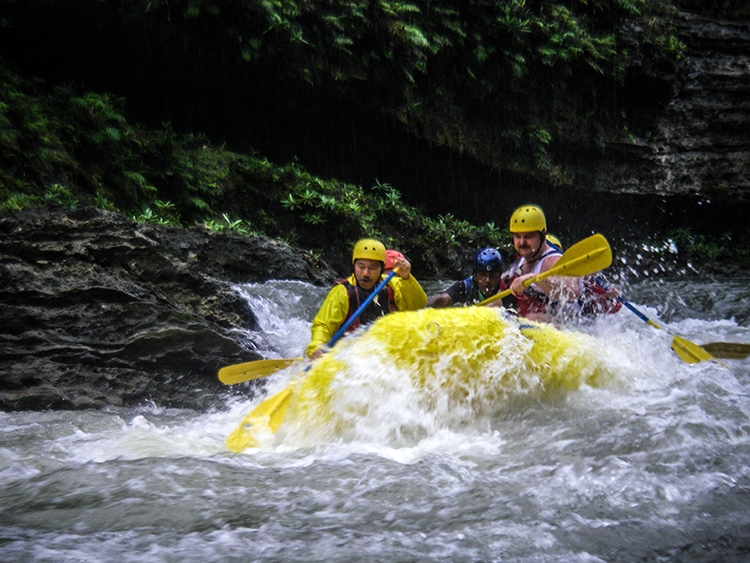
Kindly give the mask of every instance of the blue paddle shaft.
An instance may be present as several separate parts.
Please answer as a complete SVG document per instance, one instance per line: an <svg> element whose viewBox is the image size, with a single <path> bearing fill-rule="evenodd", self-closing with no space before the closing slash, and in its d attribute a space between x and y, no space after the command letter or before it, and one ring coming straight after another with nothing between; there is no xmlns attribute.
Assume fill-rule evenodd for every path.
<svg viewBox="0 0 750 563"><path fill-rule="evenodd" d="M380 283L371 293L347 321L341 326L328 343L326 347L331 348L370 303L387 284L397 272L394 268Z"/></svg>
<svg viewBox="0 0 750 563"><path fill-rule="evenodd" d="M650 319L632 305L630 302L623 298L618 296L616 299L637 316L645 322L650 323ZM609 285L598 277L594 277L595 282L601 287L606 290L609 290Z"/></svg>

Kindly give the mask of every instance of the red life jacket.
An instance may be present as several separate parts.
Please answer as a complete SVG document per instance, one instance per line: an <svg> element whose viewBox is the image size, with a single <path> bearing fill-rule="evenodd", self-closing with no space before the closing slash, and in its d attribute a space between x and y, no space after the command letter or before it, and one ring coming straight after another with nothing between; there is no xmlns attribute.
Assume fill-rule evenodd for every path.
<svg viewBox="0 0 750 563"><path fill-rule="evenodd" d="M557 301L552 301L546 294L538 291L531 287L527 287L523 294L516 296L512 295L507 298L508 302L507 307L515 310L518 316L525 317L532 313L550 313L550 309L556 305ZM513 278L510 278L506 287L501 287L501 289L509 289Z"/></svg>
<svg viewBox="0 0 750 563"><path fill-rule="evenodd" d="M607 294L607 290L597 284L592 276L582 277L580 294L577 301L582 315L591 317L600 314L613 314L618 312L622 306L621 302ZM555 313L558 302L552 300L545 294L528 287L521 296L510 296L507 303L503 300L506 307L514 309L520 317L524 317L531 313ZM509 288L514 277L509 276L501 281L501 290Z"/></svg>
<svg viewBox="0 0 750 563"><path fill-rule="evenodd" d="M597 314L613 314L620 310L622 305L620 301L608 295L606 289L596 282L594 276L585 276L582 280L580 296L578 300L582 314L590 316Z"/></svg>
<svg viewBox="0 0 750 563"><path fill-rule="evenodd" d="M503 299L503 303L506 308L515 310L518 316L525 317L532 313L549 313L553 309L557 302L550 299L548 295L529 286L525 290L521 295L517 296L511 295ZM500 291L509 289L513 281L516 277L520 277L520 274L516 268L512 268L510 274L501 279ZM539 259L543 259L554 253L549 251ZM519 257L513 264L514 267L517 262ZM560 252L555 249L555 252Z"/></svg>
<svg viewBox="0 0 750 563"><path fill-rule="evenodd" d="M380 317L397 310L394 296L394 292L390 285L386 285L379 293L350 325L346 332L351 332L361 325L368 324ZM344 323L346 323L349 319L365 300L369 297L370 293L365 291L357 285L352 285L346 278L336 283L343 284L347 291L349 302L349 308Z"/></svg>

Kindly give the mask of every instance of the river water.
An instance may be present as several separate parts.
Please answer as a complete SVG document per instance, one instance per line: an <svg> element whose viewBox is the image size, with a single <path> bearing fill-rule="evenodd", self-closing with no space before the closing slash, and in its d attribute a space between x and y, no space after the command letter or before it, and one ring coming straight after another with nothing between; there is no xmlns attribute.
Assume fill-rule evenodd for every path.
<svg viewBox="0 0 750 563"><path fill-rule="evenodd" d="M492 414L458 420L436 406L428 413L406 400L392 406L393 418L412 421L421 431L396 433L388 419L362 420L363 427L341 436L311 432L307 439L277 440L237 455L227 450L224 439L257 402L245 394L227 395L226 409L210 413L152 408L75 411L0 413L0 561L91 562L367 561L442 562L748 561L750 553L750 359L686 365L670 350L670 334L652 328L625 309L586 327L612 376L606 383L550 392L529 390L499 394ZM643 312L694 343L725 341L750 343L748 279L698 280L684 278L624 284L625 294ZM278 281L238 287L259 316L263 331L248 335L271 357L298 357L308 340L309 322L325 291L303 283ZM382 389L362 384L357 400L384 409ZM397 386L384 362L368 366L376 380ZM268 378L269 389L284 387L294 367ZM427 285L430 294L442 286Z"/></svg>

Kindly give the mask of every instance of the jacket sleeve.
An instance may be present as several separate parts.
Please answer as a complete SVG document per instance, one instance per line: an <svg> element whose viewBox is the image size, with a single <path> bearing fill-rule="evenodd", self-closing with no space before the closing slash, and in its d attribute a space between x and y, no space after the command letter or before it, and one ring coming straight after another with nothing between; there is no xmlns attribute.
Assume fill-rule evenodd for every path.
<svg viewBox="0 0 750 563"><path fill-rule="evenodd" d="M346 289L343 284L338 284L331 289L325 299L312 322L311 329L311 341L306 349L306 353L309 357L317 349L323 347L329 342L331 338L344 322L349 308L349 301Z"/></svg>
<svg viewBox="0 0 750 563"><path fill-rule="evenodd" d="M408 279L404 280L396 275L388 284L394 289L394 298L396 305L397 311L409 311L424 308L427 302L427 296L420 284L412 274Z"/></svg>

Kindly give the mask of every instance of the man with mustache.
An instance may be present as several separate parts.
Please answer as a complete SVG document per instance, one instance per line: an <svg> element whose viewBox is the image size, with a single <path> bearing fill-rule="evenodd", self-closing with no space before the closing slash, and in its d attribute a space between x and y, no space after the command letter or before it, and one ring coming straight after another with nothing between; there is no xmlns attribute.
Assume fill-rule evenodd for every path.
<svg viewBox="0 0 750 563"><path fill-rule="evenodd" d="M329 292L314 319L311 328L311 341L306 350L307 354L313 361L323 354L325 346L339 329L367 299L383 277L386 260L386 249L382 243L373 239L362 239L355 244L352 255L353 274L349 278L339 281ZM348 327L347 332L351 332L361 325L367 324L386 314L395 311L416 310L425 306L427 296L417 280L411 274L411 263L403 255L393 257L389 264L398 272L360 314L358 318Z"/></svg>
<svg viewBox="0 0 750 563"><path fill-rule="evenodd" d="M559 277L550 277L532 284L527 288L523 287L523 282L552 268L562 255L562 251L557 247L548 243L546 218L542 209L538 205L526 204L516 209L510 217L510 229L517 258L502 276L502 289L510 288L512 296L503 300L503 305L507 308L515 310L519 316L535 320L549 321L556 308L558 301L574 297L576 290L573 284Z"/></svg>

